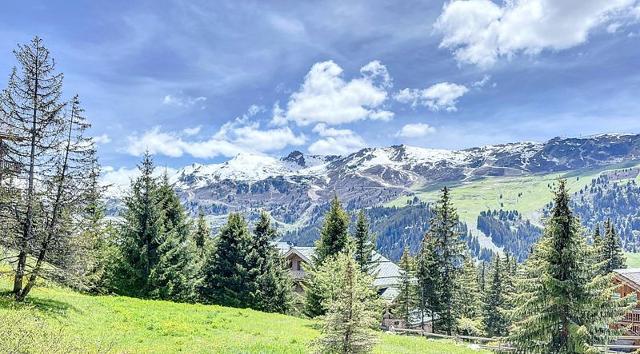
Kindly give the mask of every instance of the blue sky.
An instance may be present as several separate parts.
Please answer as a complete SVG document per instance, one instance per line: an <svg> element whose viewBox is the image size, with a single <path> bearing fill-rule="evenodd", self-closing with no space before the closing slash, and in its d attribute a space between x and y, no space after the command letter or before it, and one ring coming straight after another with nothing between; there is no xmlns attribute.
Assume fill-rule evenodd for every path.
<svg viewBox="0 0 640 354"><path fill-rule="evenodd" d="M221 162L243 151L281 156L294 149L317 154L344 153L366 146L385 146L402 143L425 147L453 149L524 140L542 141L557 136L577 136L607 132L640 132L640 2L635 0L514 0L508 3L485 0L459 1L160 1L23 1L5 1L0 17L0 81L3 86L15 61L10 51L36 34L44 39L65 76L65 95L79 94L93 125L92 134L97 137L102 164L109 170L132 169L145 149L152 151L161 165L175 168L194 162Z"/></svg>

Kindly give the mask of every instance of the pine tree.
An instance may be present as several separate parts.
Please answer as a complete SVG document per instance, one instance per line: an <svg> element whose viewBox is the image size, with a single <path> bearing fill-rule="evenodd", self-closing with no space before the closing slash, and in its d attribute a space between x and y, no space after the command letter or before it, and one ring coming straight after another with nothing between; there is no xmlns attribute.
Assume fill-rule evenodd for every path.
<svg viewBox="0 0 640 354"><path fill-rule="evenodd" d="M252 284L249 288L252 308L260 311L284 313L291 309L292 299L292 280L286 269L284 262L278 251L272 243L276 239L277 235L276 231L271 225L270 217L266 212L262 212L259 220L255 227L248 257L248 267L250 279Z"/></svg>
<svg viewBox="0 0 640 354"><path fill-rule="evenodd" d="M458 278L457 293L455 294L456 308L456 313L458 320L458 332L468 335L477 335L481 334L481 307L480 290L478 282L478 271L475 265L473 258L469 252L465 256L461 272Z"/></svg>
<svg viewBox="0 0 640 354"><path fill-rule="evenodd" d="M613 224L609 218L605 224L605 235L599 245L599 258L602 263L601 270L601 274L608 274L612 272L616 269L626 268L626 262L623 250L620 245L620 239L616 232Z"/></svg>
<svg viewBox="0 0 640 354"><path fill-rule="evenodd" d="M375 250L375 238L371 235L370 235L368 222L362 209L358 214L355 233L353 237L355 246L354 257L359 266L361 271L366 272L370 272L374 266L374 262L372 258Z"/></svg>
<svg viewBox="0 0 640 354"><path fill-rule="evenodd" d="M335 273L330 275L334 280L334 289L339 289L336 293L325 300L325 306L328 310L323 320L320 337L317 341L318 353L366 353L371 351L377 340L375 329L379 324L380 303L374 288L372 277L360 271L351 253L342 253L336 257L327 258L326 262L336 264L326 267Z"/></svg>
<svg viewBox="0 0 640 354"><path fill-rule="evenodd" d="M348 233L349 225L349 217L342 207L336 194L331 202L330 210L325 216L324 224L321 231L320 238L316 245L315 257L316 257L315 263L320 264L328 257L336 255L345 250L349 242L349 237Z"/></svg>
<svg viewBox="0 0 640 354"><path fill-rule="evenodd" d="M246 257L250 246L251 238L246 221L240 214L230 213L226 224L219 233L211 255L209 255L202 269L202 281L199 287L199 294L202 301L224 306L239 307L247 307L251 304L248 289L250 281Z"/></svg>
<svg viewBox="0 0 640 354"><path fill-rule="evenodd" d="M441 278L439 258L436 249L436 241L430 233L426 233L421 243L421 246L417 261L417 270L416 275L418 283L418 294L420 301L421 316L423 319L428 318L434 319L436 314L441 311L441 304L439 291ZM432 320L432 331L435 333L438 328L437 322Z"/></svg>
<svg viewBox="0 0 640 354"><path fill-rule="evenodd" d="M595 344L608 344L612 331L609 325L620 319L624 311L625 299L619 300L614 297L614 290L610 276L594 276L597 272L597 262L594 262L593 255L580 231L579 220L574 216L569 207L570 202L565 180L560 179L550 217L546 222L544 233L519 274L517 285L518 292L514 298L517 306L514 312L515 323L510 335L510 342L516 346L520 352L535 353L571 353L596 352Z"/></svg>
<svg viewBox="0 0 640 354"><path fill-rule="evenodd" d="M410 254L407 246L405 246L399 265L401 273L398 286L399 293L395 299L394 305L396 317L404 320L407 325L410 323L412 313L416 306L417 300L416 288L414 274L415 276L415 267L414 262Z"/></svg>
<svg viewBox="0 0 640 354"><path fill-rule="evenodd" d="M325 260L336 256L347 249L350 243L348 234L349 220L348 214L344 211L336 195L334 195L329 211L325 214L325 218L319 239L316 244L314 265L307 268L307 274L304 285L305 293L304 313L311 318L325 314L326 310L322 303L326 296L324 286L321 280L315 275L320 274L314 268L320 267Z"/></svg>
<svg viewBox="0 0 640 354"><path fill-rule="evenodd" d="M197 218L195 230L193 234L193 241L196 255L196 259L200 262L203 260L208 251L211 246L211 232L207 222L202 211L200 211Z"/></svg>
<svg viewBox="0 0 640 354"><path fill-rule="evenodd" d="M111 287L121 294L137 297L147 297L152 289L149 279L152 271L158 263L159 259L158 249L163 240L165 223L161 197L158 191L158 181L154 175L155 167L151 156L147 152L138 168L140 172L140 176L132 182L131 190L128 195L124 198L125 210L122 215L123 221L118 242L120 255L118 264L114 266L114 278Z"/></svg>
<svg viewBox="0 0 640 354"><path fill-rule="evenodd" d="M22 300L26 295L24 285L25 278L28 274L27 263L28 254L34 251L29 247L47 237L41 233L46 231L45 224L49 222L44 215L51 212L51 204L45 200L51 192L55 193L55 188L51 188L53 176L60 176L59 163L60 147L63 143L65 127L63 113L66 103L61 100L63 75L56 72L55 64L43 42L39 37L35 37L30 43L18 46L14 53L20 67L12 70L7 87L0 93L0 115L6 128L15 135L15 139L4 141L6 152L5 159L19 167L15 185L19 190L3 210L9 212L3 216L10 218L8 224L15 227L11 232L10 247L17 252L15 262L13 292L17 300ZM48 206L47 210L40 210L40 206ZM37 272L31 271L32 275L38 276ZM63 213L60 208L56 213ZM60 221L59 214L55 218Z"/></svg>
<svg viewBox="0 0 640 354"><path fill-rule="evenodd" d="M151 286L150 297L154 298L178 301L189 301L194 299L195 264L193 259L194 251L190 238L190 225L185 210L173 188L169 183L167 174L165 173L157 191L158 195L159 206L163 212L163 232L159 239L160 243L157 249L158 262L152 269L149 275L149 282Z"/></svg>
<svg viewBox="0 0 640 354"><path fill-rule="evenodd" d="M506 312L506 300L505 287L503 281L507 271L504 267L507 262L501 263L499 254L496 254L491 276L491 281L488 286L484 300L483 315L483 323L486 334L491 337L506 336L509 323L508 316Z"/></svg>
<svg viewBox="0 0 640 354"><path fill-rule="evenodd" d="M441 197L435 207L433 216L430 222L429 232L434 239L436 252L438 259L438 267L440 271L438 285L438 290L440 306L438 314L438 322L443 331L450 335L456 330L456 319L455 296L459 284L456 278L459 276L464 256L465 248L466 244L463 240L458 229L459 220L456 212L451 203L448 188L444 187L442 191Z"/></svg>

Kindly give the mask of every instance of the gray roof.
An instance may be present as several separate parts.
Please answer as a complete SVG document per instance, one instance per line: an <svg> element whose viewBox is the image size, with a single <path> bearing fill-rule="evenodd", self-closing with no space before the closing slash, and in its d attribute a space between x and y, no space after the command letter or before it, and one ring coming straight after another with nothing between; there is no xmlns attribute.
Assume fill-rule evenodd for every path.
<svg viewBox="0 0 640 354"><path fill-rule="evenodd" d="M626 280L631 283L633 283L629 285L635 285L635 287L640 287L640 268L630 268L626 269L618 269L614 270L614 274L615 273Z"/></svg>
<svg viewBox="0 0 640 354"><path fill-rule="evenodd" d="M371 273L371 274L375 276L374 285L378 288L384 288L396 286L399 282L399 278L401 274L400 268L390 260L377 252L373 251L372 259L376 263ZM313 261L315 252L315 247L303 247L290 245L284 242L278 242L277 247L284 256L291 252L295 252L303 256L308 260Z"/></svg>

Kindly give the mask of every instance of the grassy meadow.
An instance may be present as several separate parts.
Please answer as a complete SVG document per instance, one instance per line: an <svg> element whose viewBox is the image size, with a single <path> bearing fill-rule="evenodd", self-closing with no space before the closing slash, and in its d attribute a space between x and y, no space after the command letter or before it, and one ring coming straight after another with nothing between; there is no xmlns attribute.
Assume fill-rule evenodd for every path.
<svg viewBox="0 0 640 354"><path fill-rule="evenodd" d="M9 286L9 277L0 278L0 346L4 352L29 353L179 353L313 353L312 342L318 335L318 322L284 315L264 313L246 309L227 308L213 305L187 304L137 299L117 296L89 296L50 284L34 289L25 304L15 305L7 293ZM379 344L375 348L375 353L481 353L464 345L446 341L386 334L381 332Z"/></svg>
<svg viewBox="0 0 640 354"><path fill-rule="evenodd" d="M451 190L452 202L457 209L461 220L471 226L475 227L477 217L480 212L490 209L517 210L533 221L539 221L539 211L552 199L553 185L558 178L566 178L569 191L574 192L591 183L591 180L603 172L632 167L637 167L637 163L632 164L612 165L601 168L575 171L571 172L509 177L489 177L448 186ZM441 185L416 188L415 193L420 200L428 202L434 202L439 198ZM414 197L401 197L387 204L387 206L401 206L406 205L408 199Z"/></svg>

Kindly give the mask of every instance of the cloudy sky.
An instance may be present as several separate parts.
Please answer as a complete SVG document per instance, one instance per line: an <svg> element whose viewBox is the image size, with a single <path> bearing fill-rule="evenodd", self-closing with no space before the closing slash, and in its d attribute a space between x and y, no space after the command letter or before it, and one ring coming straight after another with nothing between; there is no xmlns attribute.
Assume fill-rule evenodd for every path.
<svg viewBox="0 0 640 354"><path fill-rule="evenodd" d="M219 162L245 151L281 156L294 149L315 154L344 154L366 146L385 146L402 143L417 146L452 149L524 140L542 141L557 136L580 136L605 132L640 132L640 0L576 0L364 1L211 1L203 0L91 1L5 0L0 17L0 85L4 85L15 62L11 50L35 35L42 36L65 76L65 95L78 93L94 126L92 132L99 144L102 163L109 171L132 168L146 149L155 154L160 164L174 168L194 162Z"/></svg>

